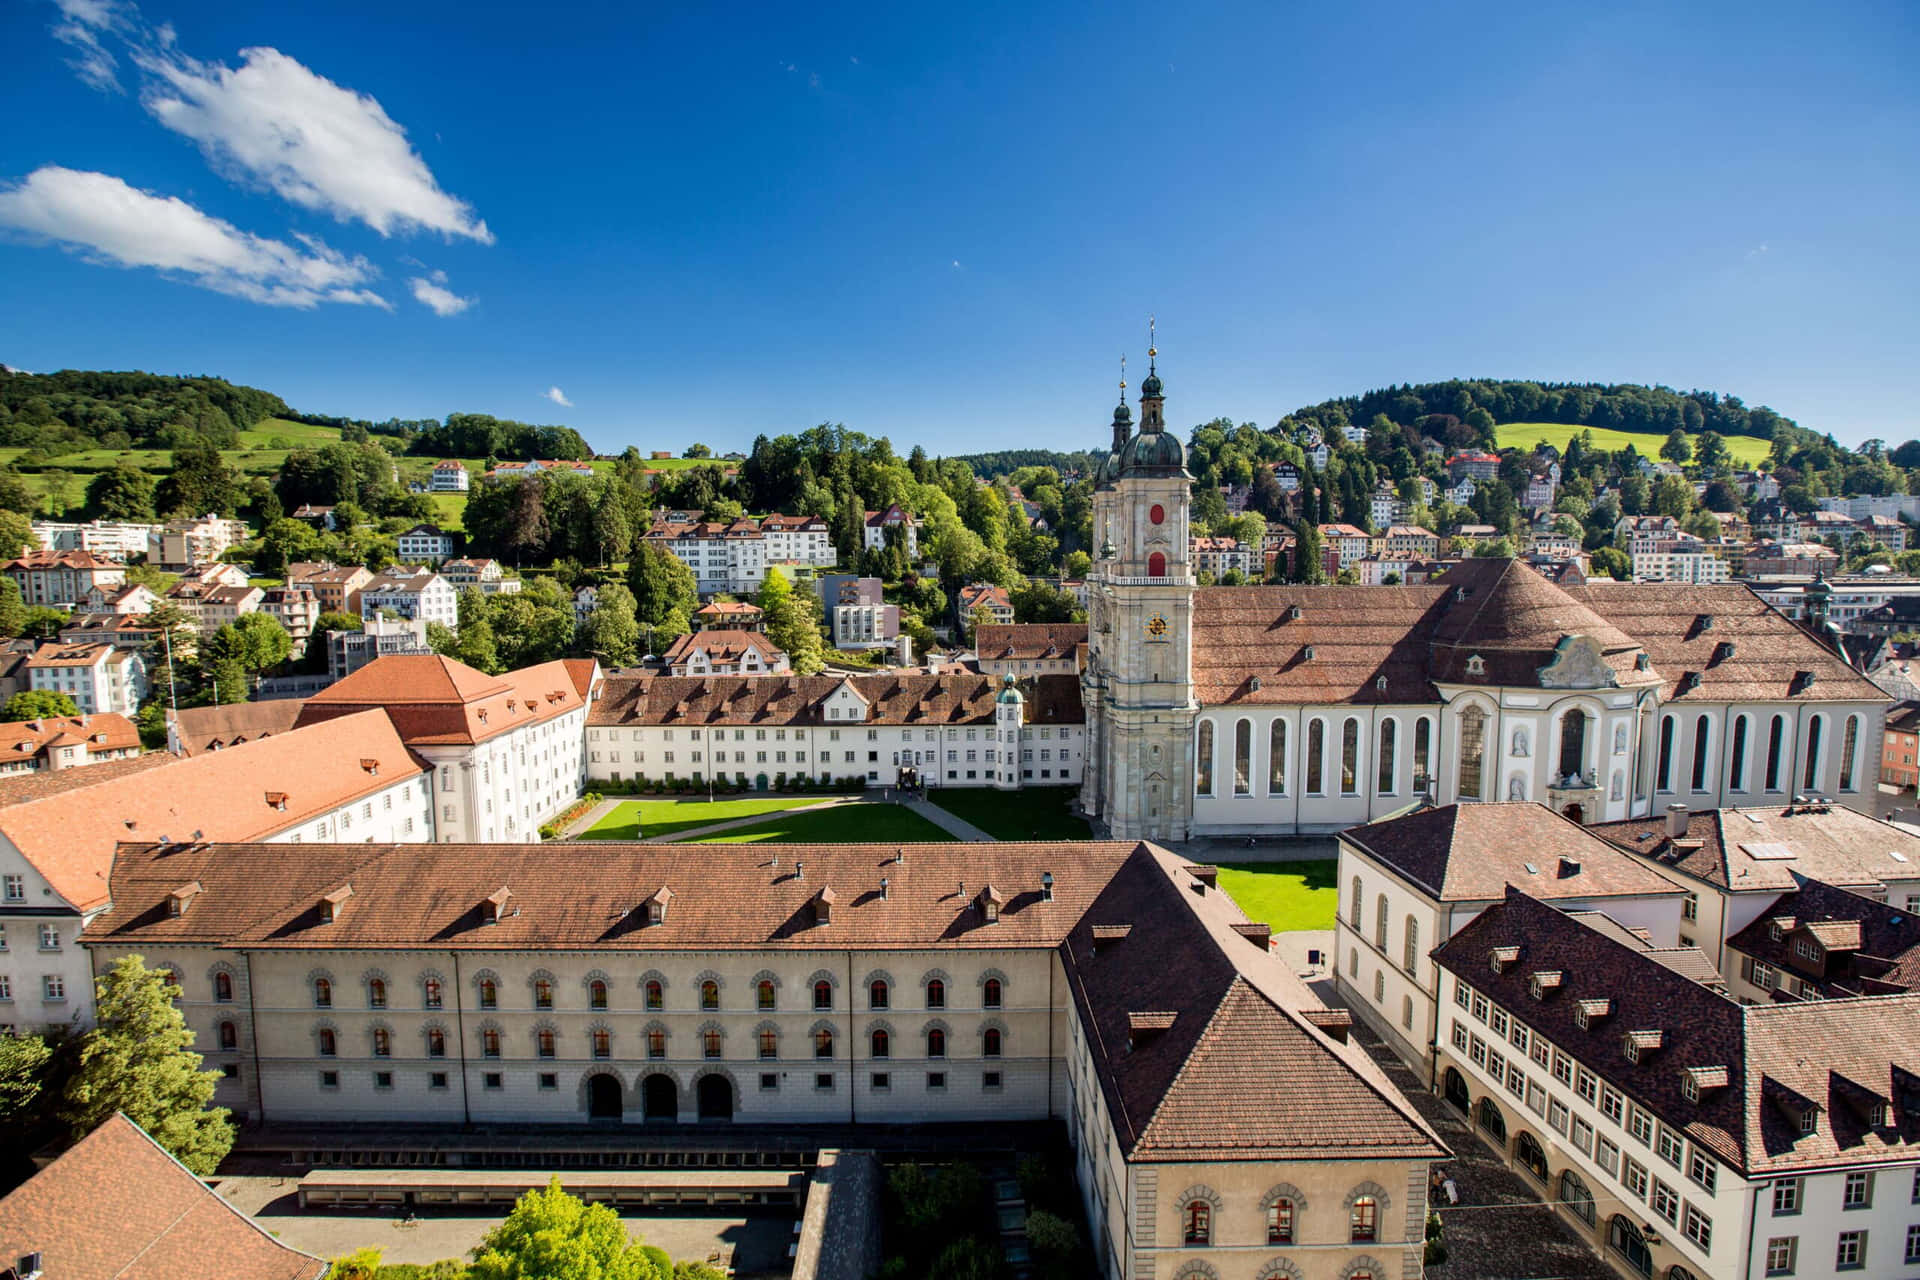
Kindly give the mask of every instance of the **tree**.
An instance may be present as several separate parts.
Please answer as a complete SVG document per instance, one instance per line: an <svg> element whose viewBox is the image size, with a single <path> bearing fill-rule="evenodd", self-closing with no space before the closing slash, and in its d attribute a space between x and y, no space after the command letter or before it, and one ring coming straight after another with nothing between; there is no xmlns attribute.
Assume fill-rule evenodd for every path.
<svg viewBox="0 0 1920 1280"><path fill-rule="evenodd" d="M212 663L235 662L246 672L259 673L285 662L291 651L291 637L276 617L260 612L243 614L234 622L222 626L202 643L202 652Z"/></svg>
<svg viewBox="0 0 1920 1280"><path fill-rule="evenodd" d="M36 1114L53 1053L47 1042L39 1036L23 1036L9 1032L0 1034L0 1131L19 1132L19 1128Z"/></svg>
<svg viewBox="0 0 1920 1280"><path fill-rule="evenodd" d="M640 655L640 632L633 593L621 583L609 583L598 588L596 605L585 626L585 641L589 650L608 666L629 666L637 662Z"/></svg>
<svg viewBox="0 0 1920 1280"><path fill-rule="evenodd" d="M644 626L663 627L669 615L676 611L688 617L698 605L698 593L693 573L678 558L651 542L645 542L632 558L628 571L628 585L635 601L637 620Z"/></svg>
<svg viewBox="0 0 1920 1280"><path fill-rule="evenodd" d="M192 442L174 447L172 455L172 469L157 487L156 505L163 512L194 516L212 513L231 514L237 504L238 490L233 473L225 464L217 447L209 443Z"/></svg>
<svg viewBox="0 0 1920 1280"><path fill-rule="evenodd" d="M89 509L100 518L114 520L146 520L153 517L156 483L152 474L128 461L122 460L109 470L98 473L88 485L86 491L86 502Z"/></svg>
<svg viewBox="0 0 1920 1280"><path fill-rule="evenodd" d="M1698 460L1702 467L1713 468L1720 466L1728 460L1729 452L1723 437L1718 432L1708 431L1699 438L1695 451Z"/></svg>
<svg viewBox="0 0 1920 1280"><path fill-rule="evenodd" d="M28 690L12 695L0 713L9 722L60 716L73 716L79 713L74 699L67 694L48 690Z"/></svg>
<svg viewBox="0 0 1920 1280"><path fill-rule="evenodd" d="M588 1205L565 1191L556 1175L545 1190L526 1192L501 1224L488 1232L474 1252L471 1280L673 1280L641 1246L630 1238L626 1224L606 1205Z"/></svg>
<svg viewBox="0 0 1920 1280"><path fill-rule="evenodd" d="M235 1133L226 1108L209 1107L220 1073L200 1070L201 1056L191 1050L194 1038L174 1000L175 988L167 970L147 968L138 954L120 958L109 972L96 979L96 1026L82 1037L76 1072L66 1087L63 1116L78 1141L118 1110L196 1174L209 1177L232 1145Z"/></svg>
<svg viewBox="0 0 1920 1280"><path fill-rule="evenodd" d="M683 453L683 457L689 459L704 459L713 457L712 448L702 443L696 443L689 446Z"/></svg>
<svg viewBox="0 0 1920 1280"><path fill-rule="evenodd" d="M212 662L208 667L214 702L220 705L231 705L249 701L250 687L245 667L238 660L226 659Z"/></svg>
<svg viewBox="0 0 1920 1280"><path fill-rule="evenodd" d="M0 509L0 557L11 559L20 556L27 548L37 545L38 541L31 529L31 520L29 516L10 509Z"/></svg>
<svg viewBox="0 0 1920 1280"><path fill-rule="evenodd" d="M0 577L0 637L19 636L25 624L27 612L18 583L12 577Z"/></svg>
<svg viewBox="0 0 1920 1280"><path fill-rule="evenodd" d="M1693 458L1693 446L1684 430L1676 427L1668 435L1659 452L1662 458L1683 466Z"/></svg>
<svg viewBox="0 0 1920 1280"><path fill-rule="evenodd" d="M816 596L810 591L795 591L779 568L769 567L756 602L764 611L763 627L770 641L786 652L795 673L803 675L816 673L824 667L825 647L820 635Z"/></svg>
<svg viewBox="0 0 1920 1280"><path fill-rule="evenodd" d="M1082 550L1076 550L1068 553L1064 560L1062 570L1063 576L1069 580L1083 580L1091 570L1091 558L1087 552Z"/></svg>
<svg viewBox="0 0 1920 1280"><path fill-rule="evenodd" d="M986 625L991 625L995 622L992 611L985 603L974 605L968 615L967 640L970 645L977 645L979 627Z"/></svg>
<svg viewBox="0 0 1920 1280"><path fill-rule="evenodd" d="M1302 521L1296 528L1296 540L1292 570L1293 580L1305 584L1325 583L1324 560L1324 544L1316 526L1310 522Z"/></svg>
<svg viewBox="0 0 1920 1280"><path fill-rule="evenodd" d="M1610 547L1600 547L1591 552L1591 566L1596 574L1603 574L1621 581L1627 581L1632 579L1631 560L1624 551Z"/></svg>

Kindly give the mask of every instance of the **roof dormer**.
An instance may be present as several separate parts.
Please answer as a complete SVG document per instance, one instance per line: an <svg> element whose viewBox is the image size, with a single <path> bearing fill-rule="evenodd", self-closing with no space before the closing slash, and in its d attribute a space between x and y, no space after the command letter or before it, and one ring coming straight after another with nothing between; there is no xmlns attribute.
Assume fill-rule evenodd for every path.
<svg viewBox="0 0 1920 1280"><path fill-rule="evenodd" d="M1139 1049L1159 1038L1173 1026L1177 1019L1177 1011L1142 1011L1128 1013L1128 1046L1130 1051Z"/></svg>
<svg viewBox="0 0 1920 1280"><path fill-rule="evenodd" d="M1622 1052L1628 1061L1637 1065L1644 1062L1663 1045L1663 1032L1658 1029L1636 1029L1627 1031L1622 1038Z"/></svg>
<svg viewBox="0 0 1920 1280"><path fill-rule="evenodd" d="M334 923L338 919L346 901L353 895L352 884L347 883L321 896L318 906L322 923Z"/></svg>
<svg viewBox="0 0 1920 1280"><path fill-rule="evenodd" d="M837 895L830 885L824 885L811 900L813 915L816 924L823 925L830 924L833 905L837 900Z"/></svg>
<svg viewBox="0 0 1920 1280"><path fill-rule="evenodd" d="M1132 924L1095 924L1091 929L1093 950L1096 956L1125 940L1132 931Z"/></svg>
<svg viewBox="0 0 1920 1280"><path fill-rule="evenodd" d="M1698 1102L1713 1091L1727 1087L1730 1078L1728 1068L1723 1065L1711 1066L1696 1066L1683 1069L1681 1082L1682 1094L1689 1102Z"/></svg>
<svg viewBox="0 0 1920 1280"><path fill-rule="evenodd" d="M497 923L508 914L507 907L513 895L508 887L502 886L482 900L482 912L487 923Z"/></svg>
<svg viewBox="0 0 1920 1280"><path fill-rule="evenodd" d="M203 891L203 885L197 880L175 888L168 893L167 904L169 917L177 917L183 915L188 906L195 897Z"/></svg>
<svg viewBox="0 0 1920 1280"><path fill-rule="evenodd" d="M1520 948L1516 946L1502 946L1493 948L1489 951L1489 961L1492 972L1503 973L1519 960Z"/></svg>
<svg viewBox="0 0 1920 1280"><path fill-rule="evenodd" d="M1577 1026L1583 1029L1590 1029L1593 1025L1606 1019L1610 1013L1610 1000L1606 998L1592 998L1579 1000L1575 1006L1574 1018Z"/></svg>
<svg viewBox="0 0 1920 1280"><path fill-rule="evenodd" d="M1552 994L1562 988L1563 974L1559 969L1535 972L1529 979L1529 991L1535 1001L1544 1001Z"/></svg>
<svg viewBox="0 0 1920 1280"><path fill-rule="evenodd" d="M670 903L675 895L671 888L663 885L643 902L643 917L648 925L656 925L664 923Z"/></svg>
<svg viewBox="0 0 1920 1280"><path fill-rule="evenodd" d="M998 923L1001 910L1006 902L1006 896L989 883L980 892L976 898L976 904L985 923L991 924Z"/></svg>

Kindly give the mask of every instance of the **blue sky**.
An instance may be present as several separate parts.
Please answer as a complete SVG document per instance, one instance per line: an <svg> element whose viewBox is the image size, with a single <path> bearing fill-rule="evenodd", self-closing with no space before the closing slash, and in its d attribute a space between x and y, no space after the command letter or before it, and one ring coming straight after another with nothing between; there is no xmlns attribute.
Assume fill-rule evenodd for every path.
<svg viewBox="0 0 1920 1280"><path fill-rule="evenodd" d="M1121 352L1142 367L1147 314L1157 314L1172 421L1274 421L1292 407L1389 383L1474 375L1657 382L1732 392L1850 441L1920 435L1920 87L1920 7L1909 3L1009 5L500 5L481 0L282 5L110 0L14 0L1 6L0 359L21 369L122 368L214 373L275 391L305 410L377 418L471 411L578 426L599 449L734 446L829 419L938 453L1021 446L1088 447L1103 440Z"/></svg>

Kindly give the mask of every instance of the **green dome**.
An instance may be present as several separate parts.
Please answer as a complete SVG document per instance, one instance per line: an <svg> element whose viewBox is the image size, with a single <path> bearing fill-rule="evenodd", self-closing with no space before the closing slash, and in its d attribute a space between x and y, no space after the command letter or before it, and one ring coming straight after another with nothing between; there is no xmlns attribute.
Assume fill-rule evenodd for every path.
<svg viewBox="0 0 1920 1280"><path fill-rule="evenodd" d="M1185 448L1176 436L1162 431L1145 431L1130 440L1120 454L1120 470L1123 475L1176 475L1185 473Z"/></svg>
<svg viewBox="0 0 1920 1280"><path fill-rule="evenodd" d="M1016 686L1015 677L1012 672L1008 672L1003 675L1002 688L996 699L999 704L1019 704L1024 701L1023 697Z"/></svg>
<svg viewBox="0 0 1920 1280"><path fill-rule="evenodd" d="M1131 410L1125 402L1121 402L1116 406L1113 417L1113 421L1115 425L1126 423L1131 423Z"/></svg>

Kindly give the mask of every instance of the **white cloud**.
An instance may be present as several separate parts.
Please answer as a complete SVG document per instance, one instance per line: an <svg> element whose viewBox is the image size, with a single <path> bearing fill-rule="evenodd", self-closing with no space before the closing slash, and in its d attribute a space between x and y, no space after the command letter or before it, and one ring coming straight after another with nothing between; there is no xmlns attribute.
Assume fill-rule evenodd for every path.
<svg viewBox="0 0 1920 1280"><path fill-rule="evenodd" d="M573 407L573 403L557 385L549 388L544 394L547 399L562 407Z"/></svg>
<svg viewBox="0 0 1920 1280"><path fill-rule="evenodd" d="M297 205L330 213L341 221L360 220L384 236L421 229L492 244L494 237L468 204L444 191L402 129L373 97L336 84L271 47L243 49L240 68L188 58L161 41L134 45L130 56L150 78L142 93L143 104L160 123L198 143L210 164L236 177L260 183Z"/></svg>
<svg viewBox="0 0 1920 1280"><path fill-rule="evenodd" d="M459 314L471 306L474 299L459 296L445 287L446 276L444 272L435 272L432 279L420 277L409 278L409 286L414 298L442 317Z"/></svg>
<svg viewBox="0 0 1920 1280"><path fill-rule="evenodd" d="M74 51L67 63L84 82L93 88L117 92L121 90L117 73L118 61L102 42L101 33L125 31L132 23L134 10L116 0L54 0L64 20L52 27L53 36Z"/></svg>
<svg viewBox="0 0 1920 1280"><path fill-rule="evenodd" d="M299 246L247 233L181 200L141 191L110 175L51 166L39 168L16 186L0 190L0 226L57 242L99 264L160 270L214 291L268 305L308 308L327 302L389 307L387 301L364 286L379 274L363 257L347 257L311 237L297 236Z"/></svg>

